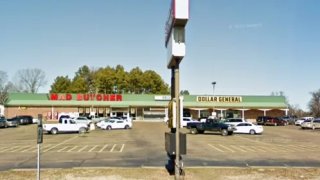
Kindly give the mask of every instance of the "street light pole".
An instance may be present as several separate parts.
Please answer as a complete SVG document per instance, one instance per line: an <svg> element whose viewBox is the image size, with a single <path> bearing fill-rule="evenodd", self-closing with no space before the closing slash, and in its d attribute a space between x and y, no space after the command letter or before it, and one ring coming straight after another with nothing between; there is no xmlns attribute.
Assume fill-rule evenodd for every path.
<svg viewBox="0 0 320 180"><path fill-rule="evenodd" d="M213 104L212 111L212 115L215 119L216 118L215 109ZM217 81L214 81L212 82L213 90L213 97L214 95L215 88L216 82ZM213 103L214 103L214 102L213 101Z"/></svg>
<svg viewBox="0 0 320 180"><path fill-rule="evenodd" d="M213 96L214 94L216 82L215 80L213 83L212 81L213 89Z"/></svg>

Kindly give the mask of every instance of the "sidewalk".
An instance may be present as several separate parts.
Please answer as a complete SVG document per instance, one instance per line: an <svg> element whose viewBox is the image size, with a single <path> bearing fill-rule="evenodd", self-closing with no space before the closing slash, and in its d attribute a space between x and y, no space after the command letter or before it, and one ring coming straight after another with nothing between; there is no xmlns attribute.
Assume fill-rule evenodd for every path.
<svg viewBox="0 0 320 180"><path fill-rule="evenodd" d="M278 180L320 180L320 168L279 168L275 167L255 168L231 168L223 167L219 168L205 167L194 167L185 169L185 176L181 179L200 180L235 180ZM169 180L174 179L174 176L170 176L164 168L141 167L143 168L83 168L61 169L41 169L41 180L85 180L89 179L100 180L130 180L134 179L145 180ZM32 180L36 179L36 169L22 170L18 170L4 171L0 172L0 179L5 180Z"/></svg>

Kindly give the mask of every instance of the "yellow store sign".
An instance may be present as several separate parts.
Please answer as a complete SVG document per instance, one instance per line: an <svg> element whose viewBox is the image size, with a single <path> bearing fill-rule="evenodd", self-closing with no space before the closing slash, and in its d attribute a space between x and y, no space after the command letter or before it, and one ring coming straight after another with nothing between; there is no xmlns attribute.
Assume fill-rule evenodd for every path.
<svg viewBox="0 0 320 180"><path fill-rule="evenodd" d="M197 96L197 102L219 102L234 103L238 103L242 102L242 97L240 96Z"/></svg>

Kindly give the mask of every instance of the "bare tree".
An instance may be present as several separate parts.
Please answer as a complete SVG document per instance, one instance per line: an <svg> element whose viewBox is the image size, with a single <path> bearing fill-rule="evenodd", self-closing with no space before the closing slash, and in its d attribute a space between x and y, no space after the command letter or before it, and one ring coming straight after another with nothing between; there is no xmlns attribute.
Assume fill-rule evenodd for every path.
<svg viewBox="0 0 320 180"><path fill-rule="evenodd" d="M7 102L8 98L8 92L7 79L8 77L6 72L2 71L0 71L0 104L3 105Z"/></svg>
<svg viewBox="0 0 320 180"><path fill-rule="evenodd" d="M299 117L307 116L309 115L308 113L303 111L299 106L298 104L293 105L289 104L288 109L289 107L289 115L293 115Z"/></svg>
<svg viewBox="0 0 320 180"><path fill-rule="evenodd" d="M20 91L24 92L33 93L37 93L39 88L45 86L47 82L45 72L40 69L35 68L33 69L25 69L19 70L16 74L16 79L19 84L18 88L19 86Z"/></svg>
<svg viewBox="0 0 320 180"><path fill-rule="evenodd" d="M320 117L320 89L314 92L311 92L312 97L308 104L310 111L314 117Z"/></svg>

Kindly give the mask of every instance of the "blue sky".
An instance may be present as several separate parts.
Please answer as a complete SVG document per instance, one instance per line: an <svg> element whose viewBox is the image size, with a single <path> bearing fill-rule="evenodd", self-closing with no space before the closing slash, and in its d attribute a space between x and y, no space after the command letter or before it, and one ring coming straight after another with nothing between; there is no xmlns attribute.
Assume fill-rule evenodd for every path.
<svg viewBox="0 0 320 180"><path fill-rule="evenodd" d="M182 89L186 89L192 94L212 94L212 81L216 81L215 95L268 95L276 91L283 91L288 98L290 103L305 109L311 97L310 93L319 89L320 45L320 1L316 0L210 0L190 0L190 19L186 27L186 56L181 63L180 69L181 73L180 81ZM28 68L39 68L45 71L48 81L47 87L42 88L40 92L47 92L55 77L65 75L72 77L79 67L86 65L93 67L115 66L120 63L128 71L138 66L143 70L153 70L160 74L166 82L170 83L170 71L166 66L166 50L164 46L164 26L168 15L170 0L75 0L61 1L11 0L9 1L0 1L0 70L7 72L11 79L19 69Z"/></svg>

